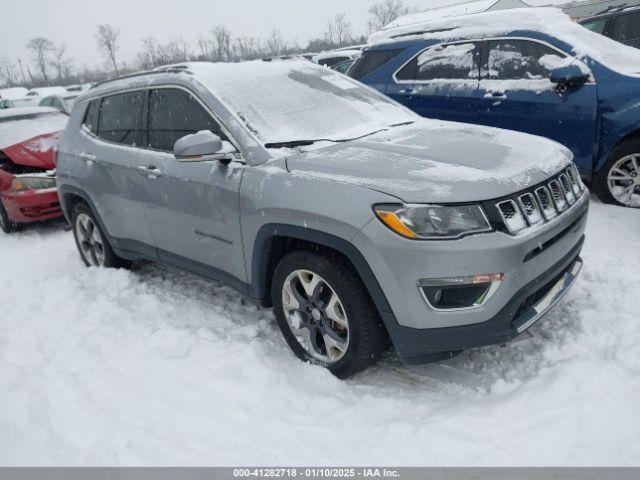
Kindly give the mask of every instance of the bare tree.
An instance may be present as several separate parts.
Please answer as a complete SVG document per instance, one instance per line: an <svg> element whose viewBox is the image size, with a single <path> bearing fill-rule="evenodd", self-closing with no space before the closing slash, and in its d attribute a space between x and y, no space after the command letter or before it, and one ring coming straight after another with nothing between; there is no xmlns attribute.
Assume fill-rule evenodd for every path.
<svg viewBox="0 0 640 480"><path fill-rule="evenodd" d="M66 56L66 45L61 45L56 47L54 51L53 65L56 69L57 77L59 82L66 78L70 76L70 60Z"/></svg>
<svg viewBox="0 0 640 480"><path fill-rule="evenodd" d="M343 45L350 42L352 38L351 31L351 25L346 18L346 14L342 13L343 14L338 14L332 17L328 20L324 35L324 39L329 45L334 46Z"/></svg>
<svg viewBox="0 0 640 480"><path fill-rule="evenodd" d="M120 76L117 63L117 52L119 48L118 41L121 32L112 26L107 24L103 24L98 26L98 30L96 37L99 49L104 53L108 60L112 63L116 77Z"/></svg>
<svg viewBox="0 0 640 480"><path fill-rule="evenodd" d="M286 43L283 39L281 33L277 29L273 29L269 38L267 39L266 44L267 55L273 56L277 56L281 54L286 48Z"/></svg>
<svg viewBox="0 0 640 480"><path fill-rule="evenodd" d="M386 26L398 18L411 12L412 8L405 6L405 5L403 0L384 0L371 6L368 12L371 18L368 23L370 32L379 30Z"/></svg>
<svg viewBox="0 0 640 480"><path fill-rule="evenodd" d="M215 26L211 32L213 37L212 43L213 47L213 61L229 61L231 58L231 33L224 25Z"/></svg>
<svg viewBox="0 0 640 480"><path fill-rule="evenodd" d="M17 84L17 76L14 64L7 59L3 57L0 61L0 77L3 81L4 85L11 87Z"/></svg>
<svg viewBox="0 0 640 480"><path fill-rule="evenodd" d="M210 50L211 44L210 40L203 35L198 35L197 39L196 39L198 51L198 60L207 60L210 56Z"/></svg>
<svg viewBox="0 0 640 480"><path fill-rule="evenodd" d="M36 37L29 40L27 44L27 49L31 51L38 68L42 76L44 83L48 85L47 66L49 62L49 55L54 49L54 45L49 39L42 37Z"/></svg>

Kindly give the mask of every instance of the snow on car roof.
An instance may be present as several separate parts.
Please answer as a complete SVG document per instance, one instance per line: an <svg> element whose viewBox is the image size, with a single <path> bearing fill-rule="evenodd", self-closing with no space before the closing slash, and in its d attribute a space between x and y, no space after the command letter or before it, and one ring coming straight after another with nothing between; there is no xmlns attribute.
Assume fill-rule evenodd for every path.
<svg viewBox="0 0 640 480"><path fill-rule="evenodd" d="M571 20L569 16L558 9L546 7L520 8L487 12L422 21L418 21L419 15L395 22L369 37L369 45L419 39L447 40L505 35L517 31L536 31L559 39L570 45L578 58L590 57L609 68L623 74L636 75L640 74L640 50L627 46L589 30Z"/></svg>
<svg viewBox="0 0 640 480"><path fill-rule="evenodd" d="M64 130L68 120L68 116L53 108L37 107L30 108L17 108L0 111L0 149L15 145L38 136Z"/></svg>
<svg viewBox="0 0 640 480"><path fill-rule="evenodd" d="M28 92L28 89L21 87L14 87L10 88L0 89L0 99L16 99L25 97Z"/></svg>
<svg viewBox="0 0 640 480"><path fill-rule="evenodd" d="M285 62L270 62L256 61L237 63L191 63L185 65L196 79L213 92L257 138L266 144L319 139L341 140L365 135L394 124L416 121L420 117L376 91L350 78L331 70L304 60L293 60Z"/></svg>

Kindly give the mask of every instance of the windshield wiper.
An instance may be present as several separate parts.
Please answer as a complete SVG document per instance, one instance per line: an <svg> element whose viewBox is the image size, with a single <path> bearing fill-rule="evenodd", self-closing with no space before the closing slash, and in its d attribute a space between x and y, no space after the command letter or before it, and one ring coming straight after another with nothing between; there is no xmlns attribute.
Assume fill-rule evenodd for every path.
<svg viewBox="0 0 640 480"><path fill-rule="evenodd" d="M293 148L303 146L308 146L313 144L319 141L324 141L322 140L295 140L293 141L266 143L265 146L267 148Z"/></svg>
<svg viewBox="0 0 640 480"><path fill-rule="evenodd" d="M312 140L299 140L280 142L267 143L263 146L267 148L292 148L304 146L309 146L315 143L321 142L344 143L364 138L387 130L390 128L415 123L414 121L404 122L390 125L357 137L345 139L330 139L324 138Z"/></svg>

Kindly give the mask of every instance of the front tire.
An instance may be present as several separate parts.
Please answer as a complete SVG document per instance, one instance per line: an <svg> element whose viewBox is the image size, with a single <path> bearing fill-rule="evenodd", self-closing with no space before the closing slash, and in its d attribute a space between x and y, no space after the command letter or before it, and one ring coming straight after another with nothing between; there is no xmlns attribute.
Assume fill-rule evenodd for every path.
<svg viewBox="0 0 640 480"><path fill-rule="evenodd" d="M111 247L95 216L89 207L83 203L79 203L74 207L72 215L72 228L76 244L82 260L86 267L120 268L128 266L128 262L116 256Z"/></svg>
<svg viewBox="0 0 640 480"><path fill-rule="evenodd" d="M306 251L295 251L285 256L276 267L273 278L271 293L276 317L281 331L291 349L302 360L324 366L336 376L343 379L351 376L375 363L388 344L387 336L378 314L362 282L344 259L330 254L318 254Z"/></svg>
<svg viewBox="0 0 640 480"><path fill-rule="evenodd" d="M640 140L631 140L623 143L614 149L600 174L596 177L595 184L596 190L601 200L608 203L629 207L640 208Z"/></svg>
<svg viewBox="0 0 640 480"><path fill-rule="evenodd" d="M16 231L18 226L13 222L9 219L8 214L6 210L1 201L0 202L0 230L6 234L12 233Z"/></svg>

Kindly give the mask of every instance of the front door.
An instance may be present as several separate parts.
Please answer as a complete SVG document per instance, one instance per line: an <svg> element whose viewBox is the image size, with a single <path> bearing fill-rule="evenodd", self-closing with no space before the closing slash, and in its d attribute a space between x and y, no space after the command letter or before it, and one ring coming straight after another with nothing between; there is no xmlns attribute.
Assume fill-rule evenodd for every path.
<svg viewBox="0 0 640 480"><path fill-rule="evenodd" d="M155 196L150 201L146 211L149 224L161 260L205 274L219 275L223 271L244 282L246 278L240 232L239 189L244 165L238 162L216 161L178 162L172 153L175 141L184 136L204 130L210 130L227 140L216 120L191 93L175 87L149 90L147 114L144 122L147 127L144 136L144 147L141 151L139 165L148 182L154 185Z"/></svg>
<svg viewBox="0 0 640 480"><path fill-rule="evenodd" d="M432 46L421 52L399 70L395 75L394 82L387 87L386 94L424 117L474 123L477 112L479 77L479 64L481 43L471 42L458 43Z"/></svg>
<svg viewBox="0 0 640 480"><path fill-rule="evenodd" d="M518 39L496 39L486 41L479 93L479 109L478 122L486 125L531 133L555 140L568 147L574 153L574 161L581 170L590 171L592 167L597 123L597 91L594 83L570 87L562 92L549 80L551 71L554 67L568 60L564 54L549 46L532 40Z"/></svg>

